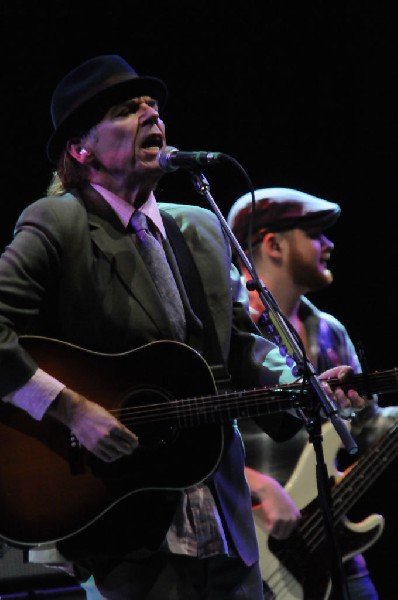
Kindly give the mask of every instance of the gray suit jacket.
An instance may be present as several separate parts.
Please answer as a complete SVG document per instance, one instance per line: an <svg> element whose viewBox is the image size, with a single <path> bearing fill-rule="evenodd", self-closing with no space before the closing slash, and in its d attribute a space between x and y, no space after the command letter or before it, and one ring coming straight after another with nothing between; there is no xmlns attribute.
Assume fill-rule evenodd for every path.
<svg viewBox="0 0 398 600"><path fill-rule="evenodd" d="M36 334L63 340L94 351L110 353L127 351L155 341L173 338L159 296L131 238L105 201L91 189L84 194L42 198L25 209L17 222L14 239L0 258L0 396L7 394L27 382L37 368L35 361L18 343L18 335ZM193 206L164 204L160 207L174 217L194 257L207 297L223 356L232 378L232 387L238 388L277 384L294 379L274 346L259 335L241 300L242 289L239 275L231 263L230 248L215 215L208 210ZM236 423L232 421L224 425L224 450L218 466L209 481L214 493L227 533L237 552L248 565L257 560L257 546L251 516L249 491L244 476L244 450ZM186 312L189 332L188 344L200 352L203 335L202 325L192 311L170 246L166 241L165 248L179 285ZM281 431L284 437L296 431L299 423L283 414L267 419L269 433L276 438ZM170 499L170 509L165 520L154 525L153 548L159 543L167 529L176 498ZM124 546L118 537L105 544L128 550L128 539ZM62 549L74 559L74 543Z"/></svg>

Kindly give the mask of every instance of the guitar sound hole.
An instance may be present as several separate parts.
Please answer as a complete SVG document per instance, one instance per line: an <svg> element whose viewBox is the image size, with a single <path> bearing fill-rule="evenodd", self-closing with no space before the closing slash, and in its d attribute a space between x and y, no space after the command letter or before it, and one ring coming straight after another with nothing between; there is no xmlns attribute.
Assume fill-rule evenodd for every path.
<svg viewBox="0 0 398 600"><path fill-rule="evenodd" d="M168 443L172 441L177 433L176 421L172 419L173 411L167 407L174 398L167 392L154 386L147 386L143 387L136 387L129 392L128 399L123 399L123 406L127 408L128 419L124 418L120 420L139 437L139 447L136 451L146 451L157 450Z"/></svg>

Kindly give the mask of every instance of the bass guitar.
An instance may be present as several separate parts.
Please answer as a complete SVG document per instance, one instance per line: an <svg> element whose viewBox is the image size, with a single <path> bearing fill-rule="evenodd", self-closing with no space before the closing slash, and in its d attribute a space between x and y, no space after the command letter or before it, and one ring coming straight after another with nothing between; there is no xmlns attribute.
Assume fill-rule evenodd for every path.
<svg viewBox="0 0 398 600"><path fill-rule="evenodd" d="M281 541L268 535L259 507L253 507L254 520L260 553L260 567L263 579L268 584L277 600L325 600L330 597L331 585L331 575L326 536L322 514L316 498L317 494L315 473L316 463L315 453L312 444L308 442L301 455L291 476L284 487L303 514L297 527L288 539ZM325 463L330 477L333 521L336 529L343 562L373 545L380 536L384 527L384 519L381 515L373 514L358 523L349 522L346 514L398 455L398 423L394 424L359 460L343 472L337 471L335 463L337 451L342 443L331 423L327 422L322 428Z"/></svg>

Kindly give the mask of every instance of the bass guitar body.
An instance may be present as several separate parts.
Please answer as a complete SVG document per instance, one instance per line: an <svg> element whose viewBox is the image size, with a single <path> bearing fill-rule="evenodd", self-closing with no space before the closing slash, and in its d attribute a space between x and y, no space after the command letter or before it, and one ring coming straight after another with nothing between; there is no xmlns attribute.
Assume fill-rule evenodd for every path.
<svg viewBox="0 0 398 600"><path fill-rule="evenodd" d="M300 510L302 515L298 528L287 540L280 541L269 536L258 507L253 508L254 519L260 554L260 567L263 579L271 589L276 600L325 600L330 597L331 587L331 561L325 527L317 496L316 475L316 459L312 444L307 443L285 488ZM322 427L324 457L333 491L332 495L334 504L337 508L333 516L338 543L343 562L373 545L380 536L384 527L384 518L374 513L359 523L350 522L344 514L355 502L361 487L361 482L364 475L362 469L356 473L356 465L343 473L338 472L335 465L337 452L341 442L332 424L328 422ZM351 480L350 486L345 486L344 480L347 473Z"/></svg>

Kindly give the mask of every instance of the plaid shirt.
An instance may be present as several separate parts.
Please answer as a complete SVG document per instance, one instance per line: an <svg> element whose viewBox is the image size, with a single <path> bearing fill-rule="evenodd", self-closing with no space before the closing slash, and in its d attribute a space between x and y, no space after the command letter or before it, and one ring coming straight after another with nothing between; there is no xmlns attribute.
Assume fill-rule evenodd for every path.
<svg viewBox="0 0 398 600"><path fill-rule="evenodd" d="M228 547L219 514L210 490L204 483L195 487L185 490L161 549L169 552L201 558L205 558L220 554L228 554Z"/></svg>

